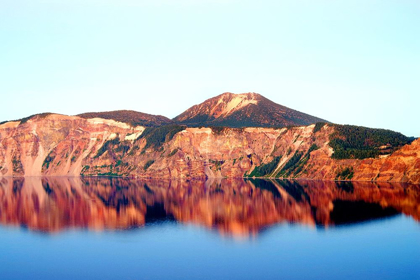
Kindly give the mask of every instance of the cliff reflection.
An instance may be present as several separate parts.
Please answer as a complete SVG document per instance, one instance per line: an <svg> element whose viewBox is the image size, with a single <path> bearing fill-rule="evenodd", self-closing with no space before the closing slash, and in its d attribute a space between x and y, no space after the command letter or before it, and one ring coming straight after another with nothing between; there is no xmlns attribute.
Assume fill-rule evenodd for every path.
<svg viewBox="0 0 420 280"><path fill-rule="evenodd" d="M48 232L56 232L68 228L86 228L95 230L112 229L125 229L143 226L154 222L172 220L184 223L193 223L216 229L223 234L247 236L256 234L264 228L274 224L285 222L324 227L354 223L396 215L400 213L411 216L418 221L420 220L420 186L380 183L365 183L302 181L226 180L210 182L194 181L144 181L120 178L28 178L22 179L2 178L0 182L0 224L5 225L14 225L27 227L33 230Z"/></svg>

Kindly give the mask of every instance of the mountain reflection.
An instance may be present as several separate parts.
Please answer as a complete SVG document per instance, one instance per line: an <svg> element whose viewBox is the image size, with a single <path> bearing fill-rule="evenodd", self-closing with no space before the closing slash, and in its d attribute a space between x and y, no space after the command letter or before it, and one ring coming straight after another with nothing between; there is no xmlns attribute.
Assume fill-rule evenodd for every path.
<svg viewBox="0 0 420 280"><path fill-rule="evenodd" d="M183 223L193 223L216 229L223 234L246 236L256 234L268 226L279 223L296 223L314 226L325 227L355 223L392 216L402 213L411 216L416 220L420 220L420 186L383 183L363 183L304 181L229 180L213 181L149 181L120 178L73 178L1 178L0 183L0 224L23 226L33 230L48 232L55 232L70 228L86 228L94 230L115 229L127 229L161 221L173 220Z"/></svg>

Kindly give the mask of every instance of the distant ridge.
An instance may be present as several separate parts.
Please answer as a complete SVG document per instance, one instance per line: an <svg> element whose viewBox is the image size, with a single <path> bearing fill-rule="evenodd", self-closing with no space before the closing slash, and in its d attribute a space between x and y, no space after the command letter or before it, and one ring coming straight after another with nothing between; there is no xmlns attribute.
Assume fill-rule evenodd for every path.
<svg viewBox="0 0 420 280"><path fill-rule="evenodd" d="M236 94L227 92L212 98L192 107L173 119L177 123L189 126L216 126L239 127L280 127L309 125L315 123L327 121L283 106L272 101L257 93L250 93Z"/></svg>
<svg viewBox="0 0 420 280"><path fill-rule="evenodd" d="M83 113L76 116L88 119L86 118L96 118L111 119L116 121L123 122L130 124L134 126L140 126L153 127L165 125L173 124L173 121L166 117L159 115L153 115L139 112L130 110L115 110L117 111L94 112Z"/></svg>
<svg viewBox="0 0 420 280"><path fill-rule="evenodd" d="M97 118L110 119L121 122L127 123L133 126L157 127L178 124L193 127L205 126L232 127L273 127L304 126L320 122L324 123L328 123L328 121L294 110L274 102L257 93L250 93L236 94L227 92L206 100L198 105L193 106L171 120L165 116L148 114L130 110L121 110L98 112L90 112L78 114L76 116L87 119L92 118ZM41 113L17 120L23 123L36 117L45 117L53 113ZM5 121L0 123L2 124L10 121Z"/></svg>
<svg viewBox="0 0 420 280"><path fill-rule="evenodd" d="M143 178L189 180L193 179L261 177L266 178L294 179L372 181L420 184L420 141L389 130L318 122L314 125L298 125L304 122L321 120L274 103L256 94L223 94L189 110L182 121L192 123L190 128L161 116L155 116L132 111L121 111L90 113L73 116L45 113L30 116L13 122L0 125L0 181L3 177L58 176L125 176ZM272 126L274 128L234 128L245 124L253 127ZM194 123L204 127L193 127ZM117 120L111 121L102 118Z"/></svg>

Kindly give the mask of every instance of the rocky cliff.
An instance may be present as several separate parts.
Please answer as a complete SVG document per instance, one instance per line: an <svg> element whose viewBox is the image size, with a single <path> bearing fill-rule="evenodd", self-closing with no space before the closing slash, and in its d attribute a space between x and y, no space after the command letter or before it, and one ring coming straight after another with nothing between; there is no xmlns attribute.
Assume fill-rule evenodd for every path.
<svg viewBox="0 0 420 280"><path fill-rule="evenodd" d="M340 148L331 144L331 135L338 135L336 139L342 140L336 125L326 124L277 129L269 128L192 128L176 125L154 127L132 126L128 124L99 118L88 119L54 114L45 114L22 121L9 122L0 125L0 176L95 176L99 175L128 176L146 178L205 178L228 177L234 178L245 177L299 178L322 180L389 181L397 182L420 183L420 139L401 147L394 147L390 144L375 148L374 152L381 151L377 156L362 159L352 158L337 159L334 155ZM397 138L399 134L391 134L388 143ZM376 138L372 137L363 142L372 142Z"/></svg>

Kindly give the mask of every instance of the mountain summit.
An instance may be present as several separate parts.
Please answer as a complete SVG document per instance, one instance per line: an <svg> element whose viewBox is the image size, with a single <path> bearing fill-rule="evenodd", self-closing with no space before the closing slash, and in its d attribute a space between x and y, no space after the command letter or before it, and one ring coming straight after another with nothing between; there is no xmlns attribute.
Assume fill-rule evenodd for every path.
<svg viewBox="0 0 420 280"><path fill-rule="evenodd" d="M178 123L190 126L216 126L239 127L275 127L298 126L307 125L319 122L326 122L325 120L300 112L278 104L257 93L250 93L236 94L227 92L207 100L200 104L193 106L175 118L174 121Z"/></svg>

